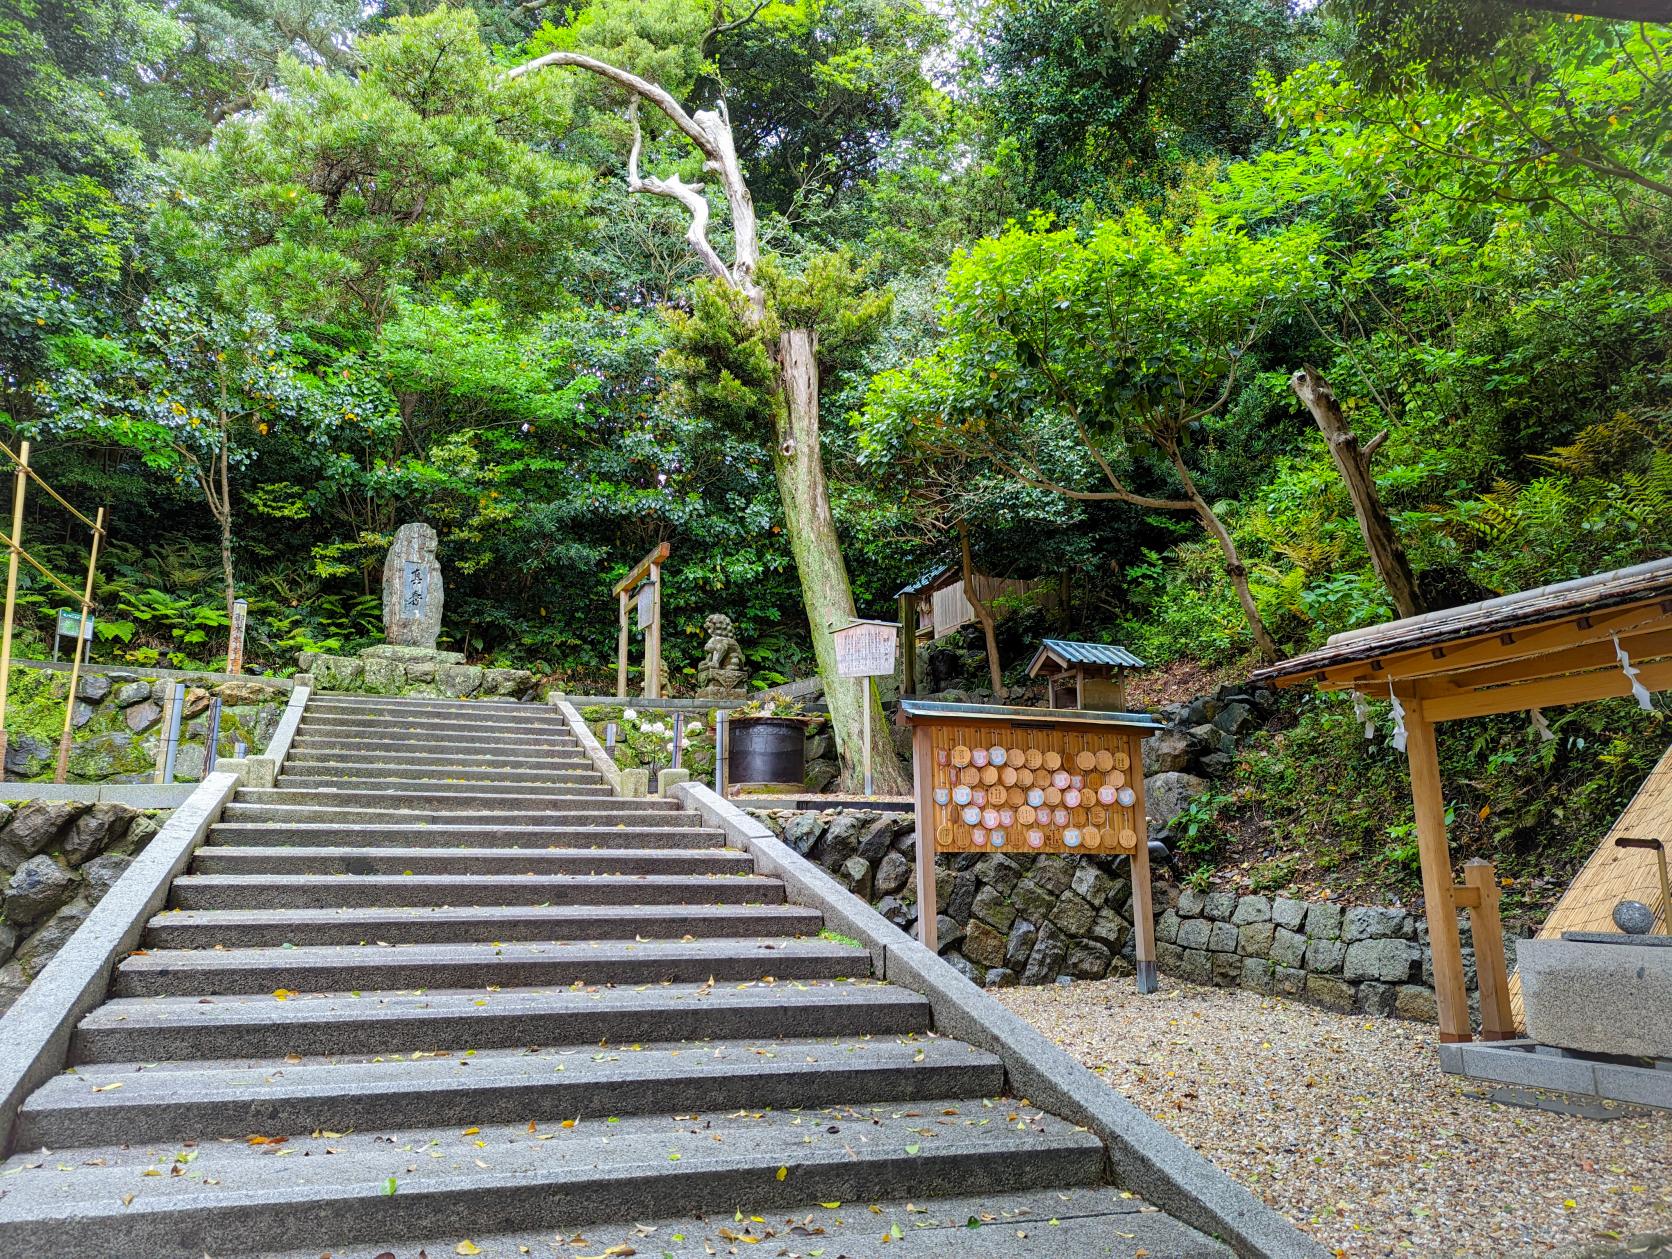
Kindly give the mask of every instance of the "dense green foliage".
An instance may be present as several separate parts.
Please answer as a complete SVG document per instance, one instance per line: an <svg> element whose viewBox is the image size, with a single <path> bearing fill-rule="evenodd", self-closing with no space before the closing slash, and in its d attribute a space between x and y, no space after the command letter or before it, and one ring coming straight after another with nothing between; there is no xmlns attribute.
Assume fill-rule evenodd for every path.
<svg viewBox="0 0 1672 1259"><path fill-rule="evenodd" d="M762 683L807 670L810 646L773 477L771 345L780 319L818 329L832 502L862 614L891 614L893 592L932 565L956 561L961 523L980 567L1068 592L1066 607L1011 601L999 640L1013 683L1030 636L1048 628L1127 642L1149 659L1232 666L1257 649L1260 626L1283 652L1390 615L1339 476L1286 380L1304 364L1330 380L1361 440L1386 431L1373 473L1429 604L1437 607L1672 552L1672 151L1672 32L1557 17L1485 0L1326 4L1297 14L1266 1L991 0L957 9L916 0L581 0L572 3L297 0L0 0L0 413L72 502L111 505L113 543L100 582L101 656L211 664L224 649L225 583L252 601L252 659L280 669L303 647L355 648L377 638L381 554L396 524L423 518L441 531L451 645L590 687L605 682L615 643L610 583L658 541L674 546L664 596L676 687L697 661L707 611L729 614ZM624 98L588 75L503 78L505 67L555 48L592 53L662 82L690 109L726 107L760 214L771 318L753 327L690 252L679 206L626 192ZM1529 745L1509 720L1459 726L1453 772L1484 753L1495 776L1457 801L1484 843L1592 831L1657 745L1656 719L1601 710L1560 720L1558 745ZM1253 797L1320 799L1356 725L1320 701L1200 819L1204 853L1273 810ZM1348 804L1291 820L1344 835L1378 861L1405 805L1374 752L1342 787ZM27 536L62 573L77 570L86 537L37 494ZM647 118L643 171L704 178L690 147ZM45 617L24 624L25 648L40 649ZM59 602L26 578L29 607Z"/></svg>

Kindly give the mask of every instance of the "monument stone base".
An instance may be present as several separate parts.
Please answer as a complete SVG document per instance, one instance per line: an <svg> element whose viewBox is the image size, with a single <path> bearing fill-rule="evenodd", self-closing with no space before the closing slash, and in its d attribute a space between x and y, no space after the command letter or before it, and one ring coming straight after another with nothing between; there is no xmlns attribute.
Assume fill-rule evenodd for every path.
<svg viewBox="0 0 1672 1259"><path fill-rule="evenodd" d="M361 650L358 654L362 659L395 661L402 663L461 664L464 660L464 654L460 652L445 651L434 648L388 644L380 644Z"/></svg>

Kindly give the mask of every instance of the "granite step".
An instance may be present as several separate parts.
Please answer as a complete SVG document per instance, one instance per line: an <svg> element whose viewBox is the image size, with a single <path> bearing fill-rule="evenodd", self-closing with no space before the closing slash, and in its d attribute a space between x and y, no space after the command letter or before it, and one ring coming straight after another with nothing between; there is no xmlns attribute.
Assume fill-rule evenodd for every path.
<svg viewBox="0 0 1672 1259"><path fill-rule="evenodd" d="M601 797L609 800L608 809L638 814L643 810L679 809L675 802L657 799L617 799L601 781L593 784L530 785L522 789L470 783L452 783L416 787L410 781L322 779L310 787L307 777L281 774L277 788L242 788L228 808L236 810L246 805L281 804L328 808L409 806L423 810L553 810L570 808L599 809ZM285 780L301 778L301 784Z"/></svg>
<svg viewBox="0 0 1672 1259"><path fill-rule="evenodd" d="M1133 1194L1108 1185L1076 1185L1033 1190L819 1202L809 1199L771 1211L750 1213L739 1222L734 1211L605 1223L567 1230L570 1237L584 1239L584 1251L614 1258L632 1253L644 1259L695 1259L758 1254L794 1259L1014 1259L1234 1259L1232 1250L1166 1215ZM469 1239L485 1259L515 1259L550 1252L550 1228L514 1233L476 1234ZM456 1254L463 1239L457 1232L406 1241L394 1251L398 1259L412 1259L421 1253L437 1259ZM381 1259L391 1248L375 1243L331 1246L332 1259ZM260 1259L319 1259L319 1247L263 1255Z"/></svg>
<svg viewBox="0 0 1672 1259"><path fill-rule="evenodd" d="M402 737L406 735L442 734L461 738L476 734L498 735L530 733L543 737L574 737L565 726L547 722L511 722L495 716L472 717L467 715L415 714L404 716L384 716L329 712L313 713L311 704L298 727L312 733L335 732L358 732L347 737Z"/></svg>
<svg viewBox="0 0 1672 1259"><path fill-rule="evenodd" d="M381 696L350 692L315 692L308 706L309 711L341 710L410 712L415 711L438 711L476 713L500 713L551 721L562 721L556 709L548 704L525 702L506 697L474 699L451 699L440 697L415 697Z"/></svg>
<svg viewBox="0 0 1672 1259"><path fill-rule="evenodd" d="M353 791L397 795L404 798L421 799L428 795L455 794L472 794L482 796L525 797L532 795L568 796L589 795L598 798L613 798L610 788L597 776L590 782L495 782L478 780L418 779L379 777L353 778L335 775L280 773L277 779L278 789L315 793Z"/></svg>
<svg viewBox="0 0 1672 1259"><path fill-rule="evenodd" d="M394 782L424 782L430 780L491 783L497 785L528 784L551 785L595 783L601 781L596 770L554 768L512 769L448 764L416 765L409 762L405 764L387 764L344 762L298 764L295 774L288 769L281 777L287 781L304 778L357 782L366 779Z"/></svg>
<svg viewBox="0 0 1672 1259"><path fill-rule="evenodd" d="M357 846L573 848L616 847L695 848L722 846L725 839L721 831L699 827L693 814L653 813L632 816L631 826L617 815L590 812L516 813L404 813L399 810L299 810L309 821L275 810L270 814L244 814L239 821L215 824L208 833L211 845L259 845L333 846L350 839Z"/></svg>
<svg viewBox="0 0 1672 1259"><path fill-rule="evenodd" d="M395 1054L567 1044L790 1037L896 1036L929 1029L930 1007L921 995L871 979L845 982L806 981L733 985L683 984L530 990L405 992L364 989L345 994L295 994L280 1002L271 995L109 999L79 1022L72 1040L72 1060L79 1064L118 1061L156 1062L288 1055Z"/></svg>
<svg viewBox="0 0 1672 1259"><path fill-rule="evenodd" d="M709 1112L819 1107L844 1103L905 1103L950 1096L992 1096L1004 1088L1000 1060L959 1041L905 1037L854 1039L759 1039L647 1044L499 1050L411 1059L321 1058L265 1059L179 1064L97 1063L57 1077L29 1098L20 1115L21 1148L167 1142L260 1134L300 1136L313 1132L400 1128L419 1114L428 1127L534 1123L557 1132L561 1121L596 1123L613 1116L680 1113L698 1099Z"/></svg>
<svg viewBox="0 0 1672 1259"><path fill-rule="evenodd" d="M178 876L171 885L170 906L185 909L243 909L260 908L535 905L716 904L778 904L785 899L781 881L757 875L702 876L596 875L445 876L243 875L187 875Z"/></svg>
<svg viewBox="0 0 1672 1259"><path fill-rule="evenodd" d="M561 753L580 754L580 747L576 741L526 734L474 735L467 739L413 739L344 737L330 734L310 734L300 728L292 744L293 751L343 751L402 752L413 750L426 753L454 747L479 750L507 750L520 753L546 755Z"/></svg>
<svg viewBox="0 0 1672 1259"><path fill-rule="evenodd" d="M256 875L424 875L505 876L570 874L659 875L753 874L753 861L747 854L714 846L690 849L639 848L618 840L624 833L615 831L619 844L602 848L488 847L255 846L209 845L199 849L190 867L195 874Z"/></svg>
<svg viewBox="0 0 1672 1259"><path fill-rule="evenodd" d="M698 941L524 941L473 943L157 950L135 952L117 965L110 991L116 997L271 994L282 991L341 992L369 987L381 989L532 987L593 983L638 984L757 981L767 976L779 981L869 976L871 956L863 950L818 938L718 938Z"/></svg>
<svg viewBox="0 0 1672 1259"><path fill-rule="evenodd" d="M744 1201L757 1213L806 1202L1094 1185L1101 1177L1105 1154L1096 1137L1008 1100L951 1097L899 1107L891 1103L698 1115L618 1117L616 1124L583 1121L568 1129L528 1132L527 1122L428 1128L293 1137L280 1147L236 1141L200 1144L191 1163L180 1164L177 1150L113 1145L76 1148L73 1176L29 1155L8 1161L8 1194L0 1200L0 1259L82 1259L94 1253L189 1259L219 1251L319 1245L550 1226L555 1202L572 1221L635 1220L650 1208L667 1213L730 1211ZM1026 1120L1004 1122L1013 1111Z"/></svg>
<svg viewBox="0 0 1672 1259"><path fill-rule="evenodd" d="M595 772L590 759L574 750L551 754L531 753L524 749L493 750L467 744L433 751L408 749L397 752L351 749L347 750L293 749L286 759L287 766L304 766L316 764L349 764L365 766L467 766L524 770L559 769Z"/></svg>
<svg viewBox="0 0 1672 1259"><path fill-rule="evenodd" d="M629 905L617 906L396 907L379 909L323 909L169 910L151 918L144 937L147 948L275 947L287 944L431 943L536 940L628 940L766 936L818 936L824 923L818 911L794 905Z"/></svg>

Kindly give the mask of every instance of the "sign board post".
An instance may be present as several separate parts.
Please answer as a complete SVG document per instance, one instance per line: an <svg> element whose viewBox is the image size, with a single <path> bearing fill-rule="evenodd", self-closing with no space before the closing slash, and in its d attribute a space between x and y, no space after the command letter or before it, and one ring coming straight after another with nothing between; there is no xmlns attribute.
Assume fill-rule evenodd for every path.
<svg viewBox="0 0 1672 1259"><path fill-rule="evenodd" d="M629 593L636 588L638 628L645 630L645 698L660 698L661 652L661 606L660 571L670 552L670 544L662 543L640 560L612 589L618 600L618 628L617 697L626 698L630 634L629 621Z"/></svg>
<svg viewBox="0 0 1672 1259"><path fill-rule="evenodd" d="M871 712L873 677L894 674L900 623L874 620L856 620L848 625L834 630L833 637L838 676L858 679L862 690L863 794L869 798L873 793Z"/></svg>
<svg viewBox="0 0 1672 1259"><path fill-rule="evenodd" d="M96 619L90 615L85 617L80 613L71 609L66 608L58 610L54 636L53 660L57 662L61 639L69 638L75 643L91 641Z"/></svg>
<svg viewBox="0 0 1672 1259"><path fill-rule="evenodd" d="M1161 723L1139 714L940 703L907 699L900 706L913 735L913 768L917 843L918 931L924 945L936 949L935 854L1017 852L1129 858L1138 991L1155 992L1157 979L1141 744Z"/></svg>
<svg viewBox="0 0 1672 1259"><path fill-rule="evenodd" d="M229 636L227 671L232 674L241 674L243 667L244 643L247 624L247 601L241 597L233 602Z"/></svg>

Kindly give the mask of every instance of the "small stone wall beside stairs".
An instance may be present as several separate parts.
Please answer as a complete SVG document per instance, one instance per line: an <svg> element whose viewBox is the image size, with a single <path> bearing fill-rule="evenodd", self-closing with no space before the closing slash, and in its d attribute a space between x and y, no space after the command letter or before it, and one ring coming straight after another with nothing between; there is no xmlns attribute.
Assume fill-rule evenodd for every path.
<svg viewBox="0 0 1672 1259"><path fill-rule="evenodd" d="M1337 1010L1435 1022L1432 964L1425 919L1400 907L1342 906L1331 902L1194 890L1158 877L1155 881L1157 960L1162 973L1196 983L1283 995ZM937 872L938 938L942 957L978 984L998 988L1133 974L1130 880L1124 858L1011 853L941 857ZM915 931L917 916L914 822L911 814L839 810L821 812L778 810L753 813L791 848L817 863L904 931ZM1473 1001L1478 1001L1468 921L1460 915L1466 981ZM1505 940L1507 960L1514 967L1514 940Z"/></svg>

